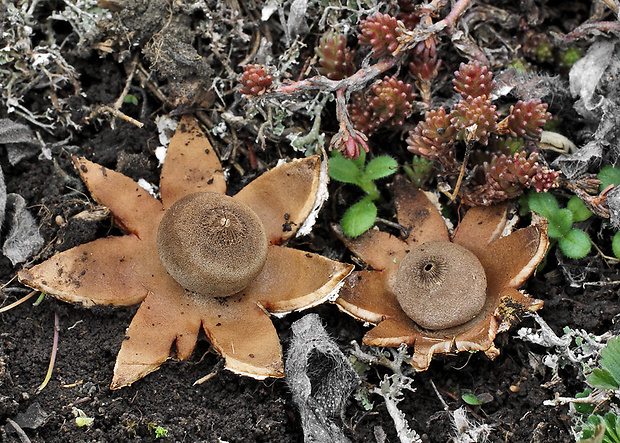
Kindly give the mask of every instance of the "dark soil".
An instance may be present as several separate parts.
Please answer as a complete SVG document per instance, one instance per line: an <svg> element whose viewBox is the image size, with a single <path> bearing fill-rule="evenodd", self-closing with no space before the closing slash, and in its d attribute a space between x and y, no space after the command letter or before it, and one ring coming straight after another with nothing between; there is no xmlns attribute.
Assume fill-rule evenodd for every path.
<svg viewBox="0 0 620 443"><path fill-rule="evenodd" d="M164 427L169 435L160 441L199 442L302 442L303 434L300 419L283 380L258 381L223 371L220 357L212 351L206 338L199 342L190 362L169 361L156 371L129 387L114 391L109 390L116 355L136 308L83 308L47 298L36 307L29 302L0 315L0 439L9 442L21 440L7 419L18 420L31 442L92 442L155 441L154 425ZM74 120L82 125L79 131L58 127L57 132L44 137L49 144L71 137L68 145L53 147L53 161L31 158L10 166L3 151L0 160L9 192L22 194L39 221L46 245L33 262L40 262L58 252L109 234L120 234L107 217L88 221L76 215L95 206L69 160L74 153L135 178L157 183L159 175L158 163L153 151L158 134L153 117L171 110L171 103L163 105L148 93L141 107L124 106L121 110L146 123L142 130L117 118L113 129L107 117L84 120L92 106L113 103L124 88L127 65L82 49L66 55L80 76L83 95L75 96L66 91ZM463 405L462 393L490 394L492 401L480 406L467 406L471 417L492 425L491 442L565 442L573 440L568 406L543 406L543 402L557 395L572 396L585 388L575 368L561 369L558 377L531 362L548 350L514 338L514 331L499 335L495 341L502 354L493 362L480 353L436 358L428 371L415 375L414 393L406 391L400 407L425 442L447 442L454 433L450 418L432 387L433 383L451 411ZM614 322L620 310L616 292L611 289L571 289L551 253L545 269L529 280L525 288L531 295L546 302L541 315L558 335L565 326L597 334L616 329ZM376 407L368 413L353 399L345 411L343 427L352 441L373 442L377 426L385 430L389 442L397 441L393 422L379 398L372 398ZM345 260L351 258L328 230L329 222L339 218L344 208L339 202L344 198L357 199L352 190L332 182L333 198L326 205L313 236L297 241L300 247L326 252ZM353 339L360 342L366 328L328 304L311 310L320 314L328 331L344 351ZM247 155L241 153L224 165L230 167L234 159L247 171L243 176L232 167L229 180L233 192L263 170L253 170ZM256 156L270 168L280 156L298 156L283 142L278 147L270 140L265 151L257 150ZM58 353L50 382L41 392L36 392L48 369L56 314L59 320ZM291 323L303 315L296 313L275 322L286 352ZM3 256L0 260L0 282L12 281L17 271ZM79 408L95 420L91 427L77 427L72 407ZM28 108L50 106L42 93L28 93ZM389 185L382 184L387 199L381 210L390 218ZM377 384L385 373L370 371L367 382ZM256 139L250 128L238 134L242 141ZM195 381L216 370L215 376L194 387ZM27 293L8 293L5 305ZM525 319L522 326L534 326L533 319ZM403 156L384 147L382 152ZM617 280L617 272L611 270L610 279ZM589 265L605 267L596 260ZM213 99L202 97L201 105ZM8 286L19 287L13 280Z"/></svg>

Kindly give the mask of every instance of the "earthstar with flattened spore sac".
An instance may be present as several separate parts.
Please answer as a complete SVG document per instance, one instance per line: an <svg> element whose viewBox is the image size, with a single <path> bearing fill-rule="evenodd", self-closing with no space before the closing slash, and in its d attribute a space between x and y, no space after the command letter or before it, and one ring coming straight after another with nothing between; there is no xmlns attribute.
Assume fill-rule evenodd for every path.
<svg viewBox="0 0 620 443"><path fill-rule="evenodd" d="M282 351L277 332L269 317L307 308L334 297L342 281L354 267L304 251L286 247L285 243L294 235L321 203L321 161L318 155L292 161L273 168L251 182L233 196L227 196L222 164L194 118L186 116L181 121L169 145L160 180L161 202L129 178L82 158L74 158L74 163L94 198L110 210L116 223L127 235L105 237L59 253L42 263L19 272L20 282L64 301L81 303L86 306L103 305L126 306L140 304L121 344L115 365L111 389L129 385L157 369L169 358L173 346L180 361L191 357L200 332L204 331L214 349L224 357L226 369L256 378L284 377Z"/></svg>

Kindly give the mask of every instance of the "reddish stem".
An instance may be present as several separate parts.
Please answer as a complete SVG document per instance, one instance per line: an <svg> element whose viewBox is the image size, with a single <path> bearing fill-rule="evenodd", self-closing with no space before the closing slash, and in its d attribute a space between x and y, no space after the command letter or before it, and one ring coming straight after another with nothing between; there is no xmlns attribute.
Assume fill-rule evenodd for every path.
<svg viewBox="0 0 620 443"><path fill-rule="evenodd" d="M436 26L445 25L452 34L456 20L463 14L463 13L467 7L471 4L472 0L458 0L456 4L452 8L449 14L445 18L438 22Z"/></svg>
<svg viewBox="0 0 620 443"><path fill-rule="evenodd" d="M616 21L600 21L602 22L590 23L586 23L579 26L565 36L563 40L567 43L579 38L585 37L589 34L596 32L603 32L620 33L620 22Z"/></svg>
<svg viewBox="0 0 620 443"><path fill-rule="evenodd" d="M263 97L269 97L276 96L280 94L290 94L307 90L320 89L326 91L336 91L349 89L353 91L361 89L366 85L366 83L396 65L400 57L386 57L375 64L365 68L360 69L351 76L341 80L332 80L323 75L319 75L300 81L284 83L280 85L276 88L263 95Z"/></svg>

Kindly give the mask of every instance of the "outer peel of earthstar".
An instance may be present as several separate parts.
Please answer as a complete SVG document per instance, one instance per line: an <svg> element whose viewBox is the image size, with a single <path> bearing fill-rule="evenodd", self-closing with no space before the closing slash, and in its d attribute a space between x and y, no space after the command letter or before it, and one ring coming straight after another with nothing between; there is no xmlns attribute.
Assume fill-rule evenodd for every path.
<svg viewBox="0 0 620 443"><path fill-rule="evenodd" d="M184 288L167 273L157 252L157 234L160 222L169 208L187 195L208 192L225 195L226 185L221 164L207 138L193 118L183 117L169 145L160 180L161 202L128 177L81 158L73 158L76 168L96 201L109 208L115 222L127 234L98 239L57 254L44 262L19 272L19 281L33 288L44 291L60 300L91 305L140 305L127 331L116 360L111 388L116 389L129 385L155 370L170 357L172 346L178 359L185 360L191 356L201 329L205 332L212 345L225 359L226 368L238 373L258 378L283 376L282 352L277 333L269 317L269 313L283 313L312 306L334 290L353 268L317 255L283 246L308 216L316 200L321 162L317 156L292 161L266 172L231 197L250 207L262 223L268 245L264 267L242 290L225 298L201 296Z"/></svg>
<svg viewBox="0 0 620 443"><path fill-rule="evenodd" d="M334 231L356 255L367 264L368 269L352 273L348 278L336 302L342 310L361 320L376 325L364 335L364 343L369 345L397 347L404 343L414 348L411 364L417 370L427 370L434 354L466 351L482 351L491 359L500 354L493 341L497 333L507 330L526 311L534 311L542 307L542 301L531 298L517 289L524 283L543 258L549 244L545 220L534 217L532 225L501 237L507 225L507 204L485 207L474 207L467 212L451 236L437 209L424 194L401 178L397 178L394 185L398 222L408 230L409 236L403 240L382 231L372 230L356 238L346 237L338 227ZM472 316L471 311L460 320L448 325L426 324L422 326L407 315L397 296L394 281L398 274L400 265L409 252L433 242L443 243L447 246L456 245L471 252L483 268L486 279L486 295L479 312ZM416 319L422 323L435 320L442 315L434 315L435 319Z"/></svg>

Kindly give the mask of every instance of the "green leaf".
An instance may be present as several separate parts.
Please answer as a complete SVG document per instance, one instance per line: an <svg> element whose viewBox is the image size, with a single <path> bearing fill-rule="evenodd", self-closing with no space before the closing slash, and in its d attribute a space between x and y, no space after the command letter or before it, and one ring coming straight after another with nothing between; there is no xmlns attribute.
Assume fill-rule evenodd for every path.
<svg viewBox="0 0 620 443"><path fill-rule="evenodd" d="M375 221L377 214L377 208L370 198L368 196L351 206L344 214L341 221L341 227L345 235L352 237L356 237L362 234L372 227Z"/></svg>
<svg viewBox="0 0 620 443"><path fill-rule="evenodd" d="M493 401L493 396L487 393L483 393L478 395L475 395L471 393L463 393L461 397L467 404L472 405L481 405Z"/></svg>
<svg viewBox="0 0 620 443"><path fill-rule="evenodd" d="M131 94L127 94L124 99L124 103L129 103L135 105L139 104L138 103L138 101L137 97Z"/></svg>
<svg viewBox="0 0 620 443"><path fill-rule="evenodd" d="M613 253L616 257L620 259L620 231L619 231L614 234L612 241L612 249Z"/></svg>
<svg viewBox="0 0 620 443"><path fill-rule="evenodd" d="M395 173L398 166L397 161L391 157L387 156L380 156L369 161L363 174L367 180L374 180L386 177L391 175Z"/></svg>
<svg viewBox="0 0 620 443"><path fill-rule="evenodd" d="M579 222L584 221L590 218L593 214L578 196L574 195L569 200L567 203L567 207L573 214L573 222Z"/></svg>
<svg viewBox="0 0 620 443"><path fill-rule="evenodd" d="M531 197L527 194L523 194L518 198L519 210L519 214L520 216L524 216L530 213L529 202L529 197Z"/></svg>
<svg viewBox="0 0 620 443"><path fill-rule="evenodd" d="M605 433L606 429L604 425L600 424L596 426L592 424L588 423L584 428L581 438L578 442L585 443L605 443Z"/></svg>
<svg viewBox="0 0 620 443"><path fill-rule="evenodd" d="M600 181L601 179L600 190L601 191L608 187L609 185L613 184L617 186L620 185L620 168L615 167L610 165L607 165L602 168L597 176Z"/></svg>
<svg viewBox="0 0 620 443"><path fill-rule="evenodd" d="M366 159L366 152L362 149L360 149L360 154L358 158L356 159L351 159L351 161L355 164L358 169L358 170L362 171L363 170Z"/></svg>
<svg viewBox="0 0 620 443"><path fill-rule="evenodd" d="M410 166L403 166L403 170L407 175L415 187L420 187L423 181L432 173L433 169L433 162L425 159L417 155L414 155Z"/></svg>
<svg viewBox="0 0 620 443"><path fill-rule="evenodd" d="M551 214L559 210L559 205L557 201L553 195L546 192L539 193L533 192L529 194L528 204L530 209L531 210L548 219L550 218Z"/></svg>
<svg viewBox="0 0 620 443"><path fill-rule="evenodd" d="M612 375L609 371L605 369L595 368L591 374L587 378L588 383L593 387L604 389L618 389L619 385Z"/></svg>
<svg viewBox="0 0 620 443"><path fill-rule="evenodd" d="M337 181L359 185L360 170L351 159L346 159L339 153L335 153L329 160L329 177Z"/></svg>
<svg viewBox="0 0 620 443"><path fill-rule="evenodd" d="M615 413L609 412L603 417L606 430L605 435L610 442L620 443L620 424Z"/></svg>
<svg viewBox="0 0 620 443"><path fill-rule="evenodd" d="M573 214L570 210L566 209L560 209L550 214L548 218L548 234L550 238L559 238L564 236L568 233L571 228L573 221Z"/></svg>
<svg viewBox="0 0 620 443"><path fill-rule="evenodd" d="M588 403L578 403L574 402L573 405L576 411L580 413L585 415L589 415L593 413L595 409L593 405ZM575 398L586 398L591 394L592 390L591 388L586 388L583 392L575 394Z"/></svg>
<svg viewBox="0 0 620 443"><path fill-rule="evenodd" d="M585 257L590 252L591 244L589 237L584 231L577 229L571 229L567 234L558 240L558 244L562 252L569 258L577 259Z"/></svg>
<svg viewBox="0 0 620 443"><path fill-rule="evenodd" d="M472 405L480 405L484 403L473 394L469 393L463 393L461 397L467 404Z"/></svg>
<svg viewBox="0 0 620 443"><path fill-rule="evenodd" d="M161 426L157 426L155 429L155 439L164 438L168 436L168 430Z"/></svg>
<svg viewBox="0 0 620 443"><path fill-rule="evenodd" d="M600 362L601 366L609 372L616 382L616 387L620 382L620 337L616 337L609 340L605 348L601 352L601 357Z"/></svg>

